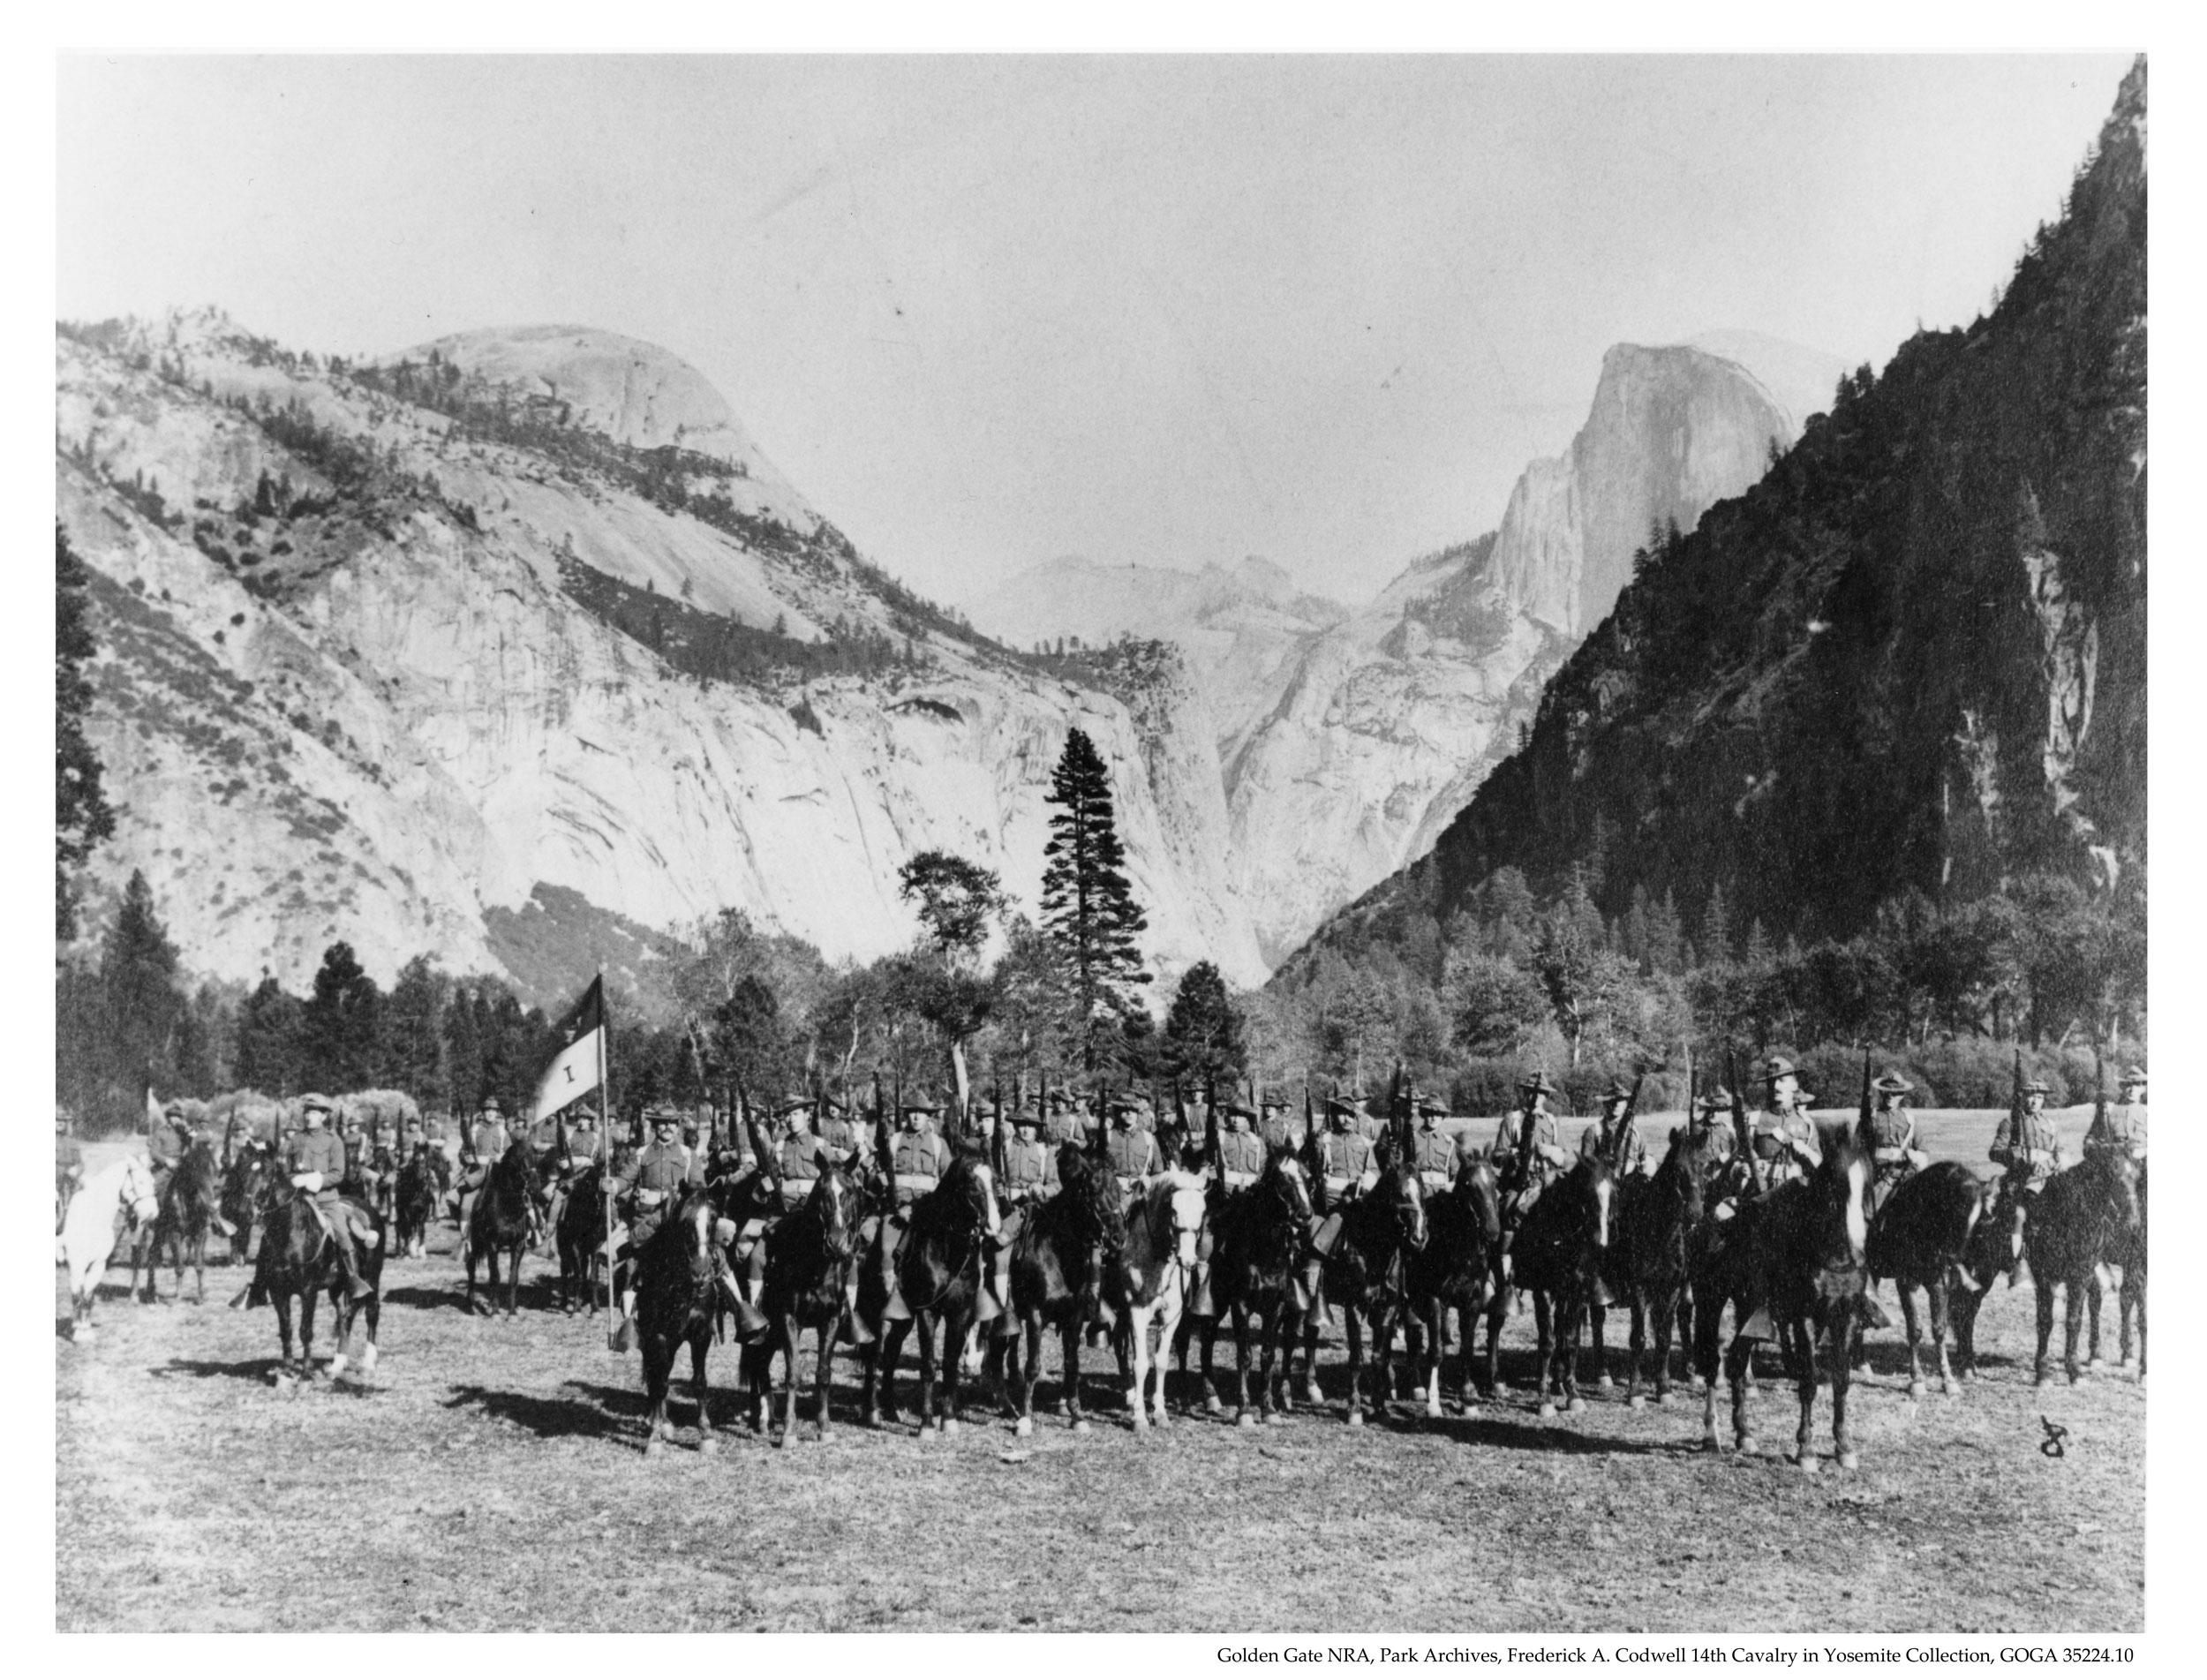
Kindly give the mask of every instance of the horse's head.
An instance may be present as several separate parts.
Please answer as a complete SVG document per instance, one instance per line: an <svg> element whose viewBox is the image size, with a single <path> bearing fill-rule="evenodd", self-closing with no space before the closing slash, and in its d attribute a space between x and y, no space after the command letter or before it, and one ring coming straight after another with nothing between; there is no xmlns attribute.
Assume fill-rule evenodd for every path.
<svg viewBox="0 0 2207 1680"><path fill-rule="evenodd" d="M1313 1216L1307 1167L1298 1153L1289 1146L1275 1144L1268 1148L1266 1166L1260 1181L1284 1209L1285 1215L1299 1231L1307 1228Z"/></svg>
<svg viewBox="0 0 2207 1680"><path fill-rule="evenodd" d="M1597 1155L1582 1156L1557 1187L1572 1198L1586 1240L1599 1252L1609 1248L1613 1233L1617 1184L1616 1176L1606 1159Z"/></svg>
<svg viewBox="0 0 2207 1680"><path fill-rule="evenodd" d="M1839 1241L1843 1239L1849 1263L1858 1268L1865 1263L1869 1221L1869 1189L1874 1175L1872 1160L1852 1125L1819 1131L1822 1160L1812 1180L1834 1231L1832 1252L1836 1254Z"/></svg>
<svg viewBox="0 0 2207 1680"><path fill-rule="evenodd" d="M1467 1156L1460 1163L1450 1192L1460 1207L1471 1214L1486 1244L1490 1247L1499 1242L1503 1233L1502 1202L1497 1177L1491 1159L1484 1153Z"/></svg>
<svg viewBox="0 0 2207 1680"><path fill-rule="evenodd" d="M1687 1128L1673 1128L1668 1148L1653 1179L1658 1189L1673 1199L1685 1224L1697 1226L1704 1217L1709 1171L1709 1149L1706 1135Z"/></svg>
<svg viewBox="0 0 2207 1680"><path fill-rule="evenodd" d="M1000 1231L1000 1219L993 1187L993 1173L980 1147L967 1141L957 1148L948 1171L943 1177L941 1188L947 1193L952 1202L976 1227L993 1238Z"/></svg>
<svg viewBox="0 0 2207 1680"><path fill-rule="evenodd" d="M1393 1214L1401 1242L1413 1251L1424 1249L1429 1237L1423 1183L1411 1158L1403 1152L1390 1149L1375 1192Z"/></svg>
<svg viewBox="0 0 2207 1680"><path fill-rule="evenodd" d="M159 1204L150 1168L141 1157L131 1156L124 1158L124 1169L118 1184L117 1204L135 1223L144 1224L158 1216Z"/></svg>
<svg viewBox="0 0 2207 1680"><path fill-rule="evenodd" d="M812 1217L817 1222L824 1248L832 1260L847 1260L852 1253L857 1220L855 1186L848 1164L824 1149L820 1171L806 1203Z"/></svg>
<svg viewBox="0 0 2207 1680"><path fill-rule="evenodd" d="M1154 1250L1162 1250L1169 1241L1174 1257L1182 1266L1192 1266L1196 1262L1199 1239L1208 1209L1203 1177L1180 1169L1171 1169L1153 1180L1144 1197Z"/></svg>
<svg viewBox="0 0 2207 1680"><path fill-rule="evenodd" d="M2141 1166L2126 1150L2116 1149L2093 1150L2087 1162L2097 1172L2102 1202L2113 1222L2123 1232L2134 1233L2142 1229Z"/></svg>

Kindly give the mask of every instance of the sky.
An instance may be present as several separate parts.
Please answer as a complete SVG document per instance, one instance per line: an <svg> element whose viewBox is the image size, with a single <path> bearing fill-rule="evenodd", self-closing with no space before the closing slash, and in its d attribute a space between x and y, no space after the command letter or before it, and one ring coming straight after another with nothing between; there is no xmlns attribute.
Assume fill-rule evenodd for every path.
<svg viewBox="0 0 2207 1680"><path fill-rule="evenodd" d="M1362 57L63 58L58 77L56 309L79 320L216 303L247 328L303 350L372 355L474 328L564 321L658 343L703 371L798 488L872 556L935 599L972 604L998 579L1053 556L1192 567L1259 553L1337 599L1365 599L1416 555L1493 528L1525 463L1563 449L1586 415L1605 348L1744 328L1877 365L1916 328L1962 324L1987 307L2038 222L2053 218L2126 68L2120 57Z"/></svg>

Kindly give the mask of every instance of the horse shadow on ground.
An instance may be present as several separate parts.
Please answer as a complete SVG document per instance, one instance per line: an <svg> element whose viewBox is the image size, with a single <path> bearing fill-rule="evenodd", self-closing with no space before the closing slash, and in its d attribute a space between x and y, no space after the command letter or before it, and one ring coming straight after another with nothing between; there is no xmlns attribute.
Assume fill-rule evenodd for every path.
<svg viewBox="0 0 2207 1680"><path fill-rule="evenodd" d="M505 1316L504 1287L501 1282L494 1310L484 1288L478 1282L474 1305L468 1304L464 1279L456 1279L448 1284L402 1285L385 1289L382 1298L387 1304L420 1310L451 1310L478 1317ZM561 1316L554 1290L548 1282L525 1281L517 1292L516 1317L539 1313L553 1317Z"/></svg>
<svg viewBox="0 0 2207 1680"><path fill-rule="evenodd" d="M494 1389L478 1385L456 1385L441 1404L449 1410L471 1408L490 1418L516 1424L544 1440L578 1437L621 1440L636 1434L633 1422L644 1417L648 1404L641 1391L572 1380L562 1386L567 1392L547 1396ZM678 1428L697 1426L698 1406L693 1397L669 1400L668 1420ZM717 1409L725 1426L726 1395L716 1390Z"/></svg>

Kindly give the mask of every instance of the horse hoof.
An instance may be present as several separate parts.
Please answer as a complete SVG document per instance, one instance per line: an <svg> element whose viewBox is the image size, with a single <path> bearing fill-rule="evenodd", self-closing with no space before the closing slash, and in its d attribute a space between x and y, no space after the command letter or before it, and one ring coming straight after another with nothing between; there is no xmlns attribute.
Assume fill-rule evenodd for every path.
<svg viewBox="0 0 2207 1680"><path fill-rule="evenodd" d="M1736 1437L1735 1450L1744 1456L1755 1454L1759 1450L1759 1445L1758 1438L1751 1433L1741 1435Z"/></svg>
<svg viewBox="0 0 2207 1680"><path fill-rule="evenodd" d="M1812 1476L1818 1474L1820 1470L1820 1461L1813 1452L1804 1451L1797 1454L1795 1460L1796 1467L1804 1476Z"/></svg>
<svg viewBox="0 0 2207 1680"><path fill-rule="evenodd" d="M1156 1410L1154 1420L1155 1427L1160 1429L1164 1429L1170 1428L1170 1420L1166 1409L1161 1405Z"/></svg>
<svg viewBox="0 0 2207 1680"><path fill-rule="evenodd" d="M1840 1451L1836 1458L1837 1466L1841 1469L1849 1471L1858 1470L1860 1465L1859 1455L1851 1449Z"/></svg>
<svg viewBox="0 0 2207 1680"><path fill-rule="evenodd" d="M1646 1404L1646 1400L1638 1395L1632 1395L1628 1397L1626 1403L1628 1409L1636 1411L1643 1409Z"/></svg>
<svg viewBox="0 0 2207 1680"><path fill-rule="evenodd" d="M1565 1409L1568 1413L1575 1414L1583 1413L1588 1409L1588 1403L1581 1397L1574 1395L1567 1401Z"/></svg>
<svg viewBox="0 0 2207 1680"><path fill-rule="evenodd" d="M1207 1397L1203 1409L1207 1416L1216 1417L1221 1415L1224 1408L1220 1400L1215 1395Z"/></svg>
<svg viewBox="0 0 2207 1680"><path fill-rule="evenodd" d="M1705 1434L1700 1443L1702 1450L1710 1453L1716 1453L1721 1450L1720 1437L1712 1430Z"/></svg>
<svg viewBox="0 0 2207 1680"><path fill-rule="evenodd" d="M1326 1403L1324 1393L1314 1379L1307 1382L1304 1397L1307 1403L1314 1406L1323 1406Z"/></svg>
<svg viewBox="0 0 2207 1680"><path fill-rule="evenodd" d="M2032 1385L2034 1389L2045 1389L2048 1384L2049 1379L2045 1374L2040 1373L2034 1375Z"/></svg>
<svg viewBox="0 0 2207 1680"><path fill-rule="evenodd" d="M1556 1409L1552 1402L1542 1401L1538 1409L1538 1415L1542 1419L1551 1419L1556 1416Z"/></svg>
<svg viewBox="0 0 2207 1680"><path fill-rule="evenodd" d="M1258 1426L1258 1419L1245 1411L1237 1411L1234 1421L1238 1428L1255 1429Z"/></svg>
<svg viewBox="0 0 2207 1680"><path fill-rule="evenodd" d="M710 1435L703 1435L697 1444L697 1451L702 1456L711 1457L716 1455L719 1450L719 1443L716 1438Z"/></svg>
<svg viewBox="0 0 2207 1680"><path fill-rule="evenodd" d="M1706 1380L1697 1374L1691 1380L1691 1392L1699 1395L1705 1393L1707 1386Z"/></svg>
<svg viewBox="0 0 2207 1680"><path fill-rule="evenodd" d="M1963 1395L1964 1384L1961 1379L1949 1377L1946 1380L1943 1386L1945 1394L1950 1397L1959 1398Z"/></svg>
<svg viewBox="0 0 2207 1680"><path fill-rule="evenodd" d="M946 1418L940 1424L941 1432L945 1437L954 1437L960 1431L960 1421L954 1418Z"/></svg>
<svg viewBox="0 0 2207 1680"><path fill-rule="evenodd" d="M1614 1387L1614 1380L1608 1373L1603 1372L1597 1376L1595 1383L1596 1388L1602 1390L1608 1390Z"/></svg>
<svg viewBox="0 0 2207 1680"><path fill-rule="evenodd" d="M938 1438L938 1433L937 1427L933 1422L923 1420L917 1427L917 1435L923 1441Z"/></svg>
<svg viewBox="0 0 2207 1680"><path fill-rule="evenodd" d="M662 1445L657 1435L648 1435L643 1449L643 1456L647 1459L658 1457L662 1450Z"/></svg>
<svg viewBox="0 0 2207 1680"><path fill-rule="evenodd" d="M1092 1432L1092 1427L1086 1418L1073 1420L1070 1427L1072 1434L1085 1435Z"/></svg>
<svg viewBox="0 0 2207 1680"><path fill-rule="evenodd" d="M1437 1391L1427 1399L1425 1413L1429 1420L1436 1420L1443 1417L1443 1410Z"/></svg>
<svg viewBox="0 0 2207 1680"><path fill-rule="evenodd" d="M1360 1428L1364 1426L1365 1419L1361 1411L1352 1407L1349 1412L1345 1420L1347 1427L1353 1428Z"/></svg>
<svg viewBox="0 0 2207 1680"><path fill-rule="evenodd" d="M1412 1385L1410 1391L1410 1398L1414 1401L1424 1401L1427 1397L1426 1385L1421 1382Z"/></svg>
<svg viewBox="0 0 2207 1680"><path fill-rule="evenodd" d="M1925 1384L1917 1381L1911 1381L1908 1386L1907 1393L1910 1401L1918 1401L1925 1397L1926 1391Z"/></svg>
<svg viewBox="0 0 2207 1680"><path fill-rule="evenodd" d="M1286 1426L1291 1420L1291 1413L1284 1407L1273 1413L1265 1420L1268 1424L1274 1426Z"/></svg>
<svg viewBox="0 0 2207 1680"><path fill-rule="evenodd" d="M2068 1374L2068 1383L2073 1387L2084 1386L2090 1379L2090 1373L2082 1370Z"/></svg>
<svg viewBox="0 0 2207 1680"><path fill-rule="evenodd" d="M1033 1428L1031 1418L1023 1416L1015 1420L1014 1431L1015 1436L1023 1437L1032 1436Z"/></svg>
<svg viewBox="0 0 2207 1680"><path fill-rule="evenodd" d="M1668 1390L1658 1390L1653 1397L1653 1403L1659 1407L1667 1407L1670 1403L1671 1396Z"/></svg>

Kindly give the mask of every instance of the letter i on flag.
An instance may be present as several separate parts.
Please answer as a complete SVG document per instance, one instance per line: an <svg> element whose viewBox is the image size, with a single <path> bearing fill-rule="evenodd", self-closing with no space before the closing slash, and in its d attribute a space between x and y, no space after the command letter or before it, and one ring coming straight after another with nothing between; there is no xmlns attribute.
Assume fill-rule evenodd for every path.
<svg viewBox="0 0 2207 1680"><path fill-rule="evenodd" d="M604 1065L605 1028L601 975L552 1028L556 1049L538 1083L532 1119L542 1121L598 1088Z"/></svg>

